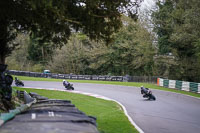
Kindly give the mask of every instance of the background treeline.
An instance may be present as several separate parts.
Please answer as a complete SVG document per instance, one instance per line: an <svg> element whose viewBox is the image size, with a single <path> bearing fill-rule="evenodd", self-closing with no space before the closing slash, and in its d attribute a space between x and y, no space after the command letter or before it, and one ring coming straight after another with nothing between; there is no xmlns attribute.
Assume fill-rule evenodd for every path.
<svg viewBox="0 0 200 133"><path fill-rule="evenodd" d="M157 9L152 13L152 17L154 26L154 30L157 36L157 40L158 52L159 55L173 55L174 59L174 62L168 65L168 77L174 79L178 79L192 81L196 81L200 82L200 0L166 0L162 1L157 1Z"/></svg>
<svg viewBox="0 0 200 133"><path fill-rule="evenodd" d="M33 71L37 71L41 72L45 69L50 69L52 72L59 73L90 74L107 75L127 75L125 74L134 75L153 75L153 56L155 55L155 51L152 45L153 36L145 29L141 23L136 22L129 18L124 16L123 19L124 26L120 30L119 32L113 35L113 40L109 46L105 42L100 40L97 42L91 40L85 35L81 33L74 33L70 38L67 44L60 48L54 48L50 46L52 44L40 43L40 38L35 38L33 34L31 36L22 34L18 36L17 41L21 44L19 49L13 52L11 56L7 58L7 64L9 64L9 69L13 69Z"/></svg>
<svg viewBox="0 0 200 133"><path fill-rule="evenodd" d="M200 82L200 0L166 0L156 2L156 9L151 12L151 17L145 18L151 20L151 24L144 19L133 20L127 17L122 17L123 21L123 26L120 31L114 34L112 42L108 45L103 41L100 40L97 42L91 40L81 32L74 32L67 44L59 48L53 47L53 44L44 42L42 39L38 38L36 34L20 34L15 41L21 44L18 50L14 51L11 56L7 60L10 69L33 71L41 72L45 69L49 69L53 72L58 73L72 73L77 74L120 75L149 76L159 76L171 79L192 81L196 82ZM152 25L153 30L148 28L148 25Z"/></svg>

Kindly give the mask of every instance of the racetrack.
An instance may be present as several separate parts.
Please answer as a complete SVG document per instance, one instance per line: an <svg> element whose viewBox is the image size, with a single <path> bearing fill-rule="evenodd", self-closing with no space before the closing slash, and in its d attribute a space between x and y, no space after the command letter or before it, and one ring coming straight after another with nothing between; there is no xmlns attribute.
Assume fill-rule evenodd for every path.
<svg viewBox="0 0 200 133"><path fill-rule="evenodd" d="M156 101L149 101L144 99L140 93L140 88L134 87L112 85L94 84L82 83L73 83L76 91L79 91L93 93L108 97L117 101L124 105L129 115L138 126L146 133L200 133L200 99L170 92L166 92L158 90L152 90L157 99ZM61 82L54 82L32 81L24 81L25 87L40 88L51 88L64 89Z"/></svg>

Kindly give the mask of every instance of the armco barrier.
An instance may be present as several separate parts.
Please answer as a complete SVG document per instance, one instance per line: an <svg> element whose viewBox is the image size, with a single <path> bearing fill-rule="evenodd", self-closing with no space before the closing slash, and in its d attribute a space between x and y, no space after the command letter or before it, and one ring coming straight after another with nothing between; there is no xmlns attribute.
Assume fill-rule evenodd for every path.
<svg viewBox="0 0 200 133"><path fill-rule="evenodd" d="M159 81L158 84L160 86L167 87L165 88L170 88L179 89L180 90L193 92L200 93L200 83L191 82L183 81L175 80L171 80L159 78L158 79L157 81Z"/></svg>
<svg viewBox="0 0 200 133"><path fill-rule="evenodd" d="M47 74L35 72L23 71L12 70L8 70L7 73L12 75L23 76L35 77L50 78L61 79L65 79L82 80L94 80L107 81L111 81L128 82L142 82L157 83L157 77L141 76L116 76L100 75L81 75L67 74L63 74L49 73Z"/></svg>

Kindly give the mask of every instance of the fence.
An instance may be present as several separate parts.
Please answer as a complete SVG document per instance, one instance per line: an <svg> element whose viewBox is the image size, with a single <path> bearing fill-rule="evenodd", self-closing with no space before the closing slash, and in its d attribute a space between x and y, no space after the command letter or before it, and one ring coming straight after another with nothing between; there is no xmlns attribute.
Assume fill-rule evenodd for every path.
<svg viewBox="0 0 200 133"><path fill-rule="evenodd" d="M157 85L162 86L167 88L171 88L175 89L175 88L180 90L193 92L198 93L200 93L200 83L190 82L185 81L173 80L158 78L157 81Z"/></svg>
<svg viewBox="0 0 200 133"><path fill-rule="evenodd" d="M22 71L12 70L8 70L6 73L13 75L23 76L36 77L48 78L63 79L81 80L93 80L106 81L110 81L127 82L141 82L156 83L157 81L157 77L143 76L127 76L129 75L123 76L117 76L99 75L83 75L65 74L47 73L40 73L36 72Z"/></svg>

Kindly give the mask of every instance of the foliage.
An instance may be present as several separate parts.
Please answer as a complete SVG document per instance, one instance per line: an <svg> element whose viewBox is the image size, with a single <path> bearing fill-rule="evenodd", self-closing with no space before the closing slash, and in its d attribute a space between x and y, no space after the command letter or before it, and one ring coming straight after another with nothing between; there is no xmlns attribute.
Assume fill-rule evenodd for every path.
<svg viewBox="0 0 200 133"><path fill-rule="evenodd" d="M52 61L49 66L49 69L53 70L54 72L63 73L87 74L110 75L127 75L125 74L134 75L153 75L153 62L154 50L152 44L152 38L149 32L143 26L140 22L135 22L131 19L127 17L123 16L123 26L118 33L113 34L113 42L110 46L106 46L106 44L102 41L95 42L90 40L82 34L74 34L69 41L67 46L65 46L61 49L57 51Z"/></svg>
<svg viewBox="0 0 200 133"><path fill-rule="evenodd" d="M15 42L20 44L12 54L6 59L6 63L8 64L8 69L25 71L29 71L42 72L44 68L44 65L39 63L36 63L28 59L29 54L28 52L28 48L30 43L30 39L28 35L26 34L18 34L18 35L14 41L15 41Z"/></svg>
<svg viewBox="0 0 200 133"><path fill-rule="evenodd" d="M9 111L8 108L8 104L11 108L9 109L14 109L18 107L19 107L20 104L24 104L24 101L18 98L17 95L15 88L14 90L13 88L12 99L10 102L6 101L8 102L3 101L1 97L3 96L0 94L0 114L3 113L5 113Z"/></svg>
<svg viewBox="0 0 200 133"><path fill-rule="evenodd" d="M26 65L27 67L30 63L27 59L28 52L27 54L28 47L29 39L28 35L24 34L20 34L16 37L15 42L21 45L19 46L18 46L14 52L7 58L6 62L8 65L8 69L22 70L26 68Z"/></svg>
<svg viewBox="0 0 200 133"><path fill-rule="evenodd" d="M67 45L63 46L62 49L57 49L53 57L52 56L52 61L50 62L48 67L52 72L63 73L71 73L82 74L89 73L88 71L87 73L87 68L89 61L88 62L89 58L90 58L88 53L92 44L88 44L87 38L85 35L81 34L75 34L70 37L70 39Z"/></svg>
<svg viewBox="0 0 200 133"><path fill-rule="evenodd" d="M60 46L66 43L72 31L81 31L87 35L92 39L103 38L108 44L111 40L112 33L118 30L121 25L121 21L120 17L122 12L126 10L123 9L128 9L129 3L134 3L133 5L137 7L138 1L135 3L129 0L91 0L79 1L81 0L64 0L60 1L54 0L6 0L0 0L0 24L1 22L0 29L0 63L3 64L5 63L5 59L14 49L18 45L13 42L19 32L28 33L33 33L42 39L46 41L51 42L56 46Z"/></svg>
<svg viewBox="0 0 200 133"><path fill-rule="evenodd" d="M173 79L177 79L174 77L177 75L175 75L177 72L177 68L176 68L178 64L177 63L176 58L175 60L174 56L166 55L157 55L155 56L154 57L154 75L159 75L165 78ZM172 76L171 73L174 73Z"/></svg>
<svg viewBox="0 0 200 133"><path fill-rule="evenodd" d="M175 58L176 63L177 65L169 68L169 73L168 77L172 77L175 79L200 82L199 74L200 75L199 53L198 48L199 48L200 28L199 30L200 24L200 1L198 0L179 0L175 1L171 0L167 0L163 2L163 3L159 2L156 4L160 7L159 8L158 10L154 12L153 16L155 24L155 28L154 28L158 36L158 40L159 50L161 51L166 48L170 51L162 52L160 53L165 53L172 52L172 53Z"/></svg>
<svg viewBox="0 0 200 133"><path fill-rule="evenodd" d="M147 30L139 22L135 22L124 16L123 19L123 27L114 36L114 41L112 45L111 45L107 51L105 47L103 50L100 50L104 52L98 52L97 53L98 49L93 52L93 56L98 58L92 62L93 63L89 66L92 66L100 72L104 74L106 74L110 73L113 75L127 75L125 74L134 75L152 75L153 61L154 50L152 44L152 40L151 36Z"/></svg>
<svg viewBox="0 0 200 133"><path fill-rule="evenodd" d="M48 41L41 38L37 37L36 33L33 33L30 37L30 42L28 44L28 57L27 55L28 60L33 61L31 62L45 64L51 59L51 55L52 55L55 48L54 47L52 42L48 42Z"/></svg>
<svg viewBox="0 0 200 133"><path fill-rule="evenodd" d="M173 4L174 4L173 0L167 0L164 2L158 1L156 4L158 9L152 13L152 17L154 26L154 32L158 33L157 34L157 38L158 44L157 44L159 49L158 50L159 54L163 54L161 55L168 54L170 51L171 53L170 45L172 45L170 41L169 40L170 36L172 32L173 28L170 22L171 20L170 16L174 8Z"/></svg>

